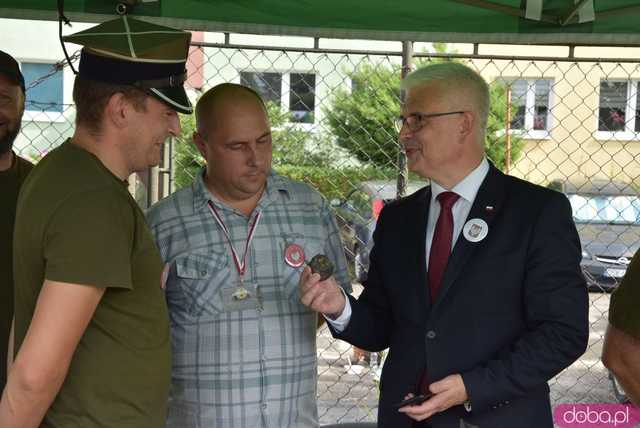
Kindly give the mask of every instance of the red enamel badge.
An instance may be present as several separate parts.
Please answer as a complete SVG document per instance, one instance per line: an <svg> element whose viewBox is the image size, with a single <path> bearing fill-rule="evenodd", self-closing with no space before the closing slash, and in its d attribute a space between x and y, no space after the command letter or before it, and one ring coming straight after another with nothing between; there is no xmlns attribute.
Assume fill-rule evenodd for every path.
<svg viewBox="0 0 640 428"><path fill-rule="evenodd" d="M290 244L285 248L284 257L286 264L292 267L297 268L302 266L305 262L305 256L304 251L302 247L296 244Z"/></svg>

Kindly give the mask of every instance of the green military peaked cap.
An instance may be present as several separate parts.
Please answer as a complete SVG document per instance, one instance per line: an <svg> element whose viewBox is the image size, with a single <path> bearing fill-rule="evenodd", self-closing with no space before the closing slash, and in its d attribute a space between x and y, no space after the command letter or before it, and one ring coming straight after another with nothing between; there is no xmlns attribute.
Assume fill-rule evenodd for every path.
<svg viewBox="0 0 640 428"><path fill-rule="evenodd" d="M192 113L193 109L184 89L183 84L186 79L186 64L191 36L189 32L153 24L124 16L77 33L62 37L63 41L84 46L81 53L79 69L79 75L84 78L118 84L127 84L141 88L181 113Z"/></svg>

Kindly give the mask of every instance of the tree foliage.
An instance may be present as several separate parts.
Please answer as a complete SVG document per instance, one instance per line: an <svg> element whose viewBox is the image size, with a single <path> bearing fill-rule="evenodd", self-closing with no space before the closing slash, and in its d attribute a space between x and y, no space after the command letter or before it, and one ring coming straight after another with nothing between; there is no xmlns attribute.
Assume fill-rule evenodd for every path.
<svg viewBox="0 0 640 428"><path fill-rule="evenodd" d="M506 165L507 144L506 131L505 133L508 103L507 102L507 85L502 82L496 81L491 83L490 88L490 97L491 101L489 114L487 124L487 130L485 142L485 149L488 157L499 169L504 170ZM511 166L519 158L524 147L525 142L517 133L511 132ZM511 117L513 118L517 110L517 106L511 105Z"/></svg>
<svg viewBox="0 0 640 428"><path fill-rule="evenodd" d="M344 88L338 89L334 94L329 105L322 108L328 124L337 144L345 149L363 163L385 168L392 168L396 165L399 148L397 141L397 133L394 128L394 119L400 114L400 100L399 96L400 70L388 67L383 67L368 63L363 63L356 69L348 74L352 83L351 90Z"/></svg>
<svg viewBox="0 0 640 428"><path fill-rule="evenodd" d="M400 69L368 63L364 63L348 74L352 84L351 89L345 88L338 89L334 94L329 104L323 108L331 133L335 136L337 144L345 149L363 163L383 168L391 168L395 166L399 148L397 142L397 132L394 127L394 120L400 113ZM488 158L500 169L505 169L506 139L505 132L507 103L506 98L506 86L499 82L492 82L490 86L491 103L485 144ZM523 145L522 139L512 133L511 137L511 160L512 164L520 156ZM516 111L516 107L512 105L512 116ZM426 60L417 65L426 65Z"/></svg>
<svg viewBox="0 0 640 428"><path fill-rule="evenodd" d="M190 184L200 169L205 165L205 161L194 144L192 138L193 133L196 129L195 124L195 115L180 115L181 129L181 135L177 137L175 141L174 172L175 188L178 189Z"/></svg>

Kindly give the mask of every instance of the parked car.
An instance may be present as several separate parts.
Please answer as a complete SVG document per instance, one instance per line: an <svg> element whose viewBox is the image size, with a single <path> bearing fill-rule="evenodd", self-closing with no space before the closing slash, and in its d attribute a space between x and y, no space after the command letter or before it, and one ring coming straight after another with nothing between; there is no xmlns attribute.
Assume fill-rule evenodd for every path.
<svg viewBox="0 0 640 428"><path fill-rule="evenodd" d="M593 181L580 185L565 185L563 189L571 204L574 219L582 245L582 257L581 266L590 291L613 291L624 276L631 259L640 246L640 201L635 190L625 183ZM609 371L608 375L616 401L620 403L630 402L625 392L613 373Z"/></svg>
<svg viewBox="0 0 640 428"><path fill-rule="evenodd" d="M582 245L582 257L581 266L588 284L590 291L613 291L625 274L631 259L640 246L640 199L635 191L628 184L616 182L603 182L595 181L578 186L567 184L564 190L571 204L574 219Z"/></svg>
<svg viewBox="0 0 640 428"><path fill-rule="evenodd" d="M356 281L360 282L365 281L369 266L369 254L373 246L373 234L380 211L387 202L397 198L397 185L395 181L372 180L360 183L341 200L335 199L330 202L335 211L348 262L353 266L353 273ZM417 181L412 181L408 183L406 195L412 194L428 183Z"/></svg>

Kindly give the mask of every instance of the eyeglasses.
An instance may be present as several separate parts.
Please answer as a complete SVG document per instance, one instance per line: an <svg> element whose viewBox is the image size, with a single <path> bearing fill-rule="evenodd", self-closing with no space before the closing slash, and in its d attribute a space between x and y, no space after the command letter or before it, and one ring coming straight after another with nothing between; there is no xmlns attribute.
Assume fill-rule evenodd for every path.
<svg viewBox="0 0 640 428"><path fill-rule="evenodd" d="M410 132L416 132L420 130L424 125L426 119L450 115L457 114L464 114L464 111L455 111L451 112L431 113L412 113L405 117L401 116L395 119L394 124L397 132L400 132L402 128L406 125Z"/></svg>

